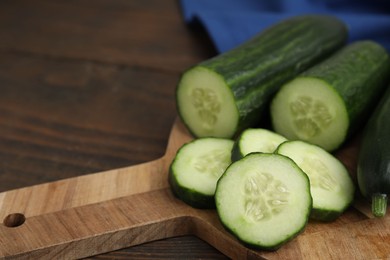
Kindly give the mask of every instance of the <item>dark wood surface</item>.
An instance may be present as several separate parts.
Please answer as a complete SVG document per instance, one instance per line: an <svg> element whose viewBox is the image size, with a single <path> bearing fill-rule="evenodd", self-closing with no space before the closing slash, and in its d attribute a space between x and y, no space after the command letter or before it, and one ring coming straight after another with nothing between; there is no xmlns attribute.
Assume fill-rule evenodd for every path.
<svg viewBox="0 0 390 260"><path fill-rule="evenodd" d="M92 1L54 0L29 1L25 0L2 0L0 4L0 192L41 183L142 163L161 157L165 151L169 132L176 116L174 92L180 73L190 66L215 54L215 50L204 32L195 28L189 28L182 20L179 3L174 0L96 0ZM188 236L153 242L93 257L100 259L226 259L224 255L196 237Z"/></svg>

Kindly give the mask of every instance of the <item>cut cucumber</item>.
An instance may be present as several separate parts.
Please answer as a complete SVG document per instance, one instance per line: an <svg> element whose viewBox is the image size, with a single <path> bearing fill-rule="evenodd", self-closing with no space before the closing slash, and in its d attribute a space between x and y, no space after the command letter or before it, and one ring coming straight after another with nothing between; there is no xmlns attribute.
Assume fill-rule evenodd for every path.
<svg viewBox="0 0 390 260"><path fill-rule="evenodd" d="M312 204L309 181L307 175L289 158L278 154L252 153L242 159L231 164L218 181L215 196L217 211L223 225L241 241L248 246L268 250L275 250L295 237L304 229L307 224Z"/></svg>
<svg viewBox="0 0 390 260"><path fill-rule="evenodd" d="M267 129L261 128L250 128L245 130L244 130L235 142L232 152L232 161L236 161L242 158L248 154L253 152L257 152L270 153L274 152L279 145L281 143L288 140L286 138L274 132Z"/></svg>
<svg viewBox="0 0 390 260"><path fill-rule="evenodd" d="M272 102L271 110L273 125L276 132L286 136L289 139L305 140L318 145L329 151L338 147L346 138L349 122L348 114L343 100L329 84L319 79L311 78L302 78L300 77L285 85Z"/></svg>
<svg viewBox="0 0 390 260"><path fill-rule="evenodd" d="M179 115L192 134L197 137L212 136L216 137L231 138L237 133L248 127L257 127L268 114L269 103L272 97L279 89L281 85L306 69L327 57L343 45L347 37L347 31L345 25L339 20L331 16L308 15L289 18L271 27L247 42L231 50L200 63L184 72L178 84L176 92L176 102Z"/></svg>
<svg viewBox="0 0 390 260"><path fill-rule="evenodd" d="M337 149L347 138L364 124L378 99L383 92L389 77L390 65L390 60L386 51L382 46L370 41L362 41L351 44L324 61L314 66L283 86L274 98L271 104L271 117L274 130L291 140L303 140L320 146L329 151Z"/></svg>
<svg viewBox="0 0 390 260"><path fill-rule="evenodd" d="M320 147L301 141L289 141L282 143L275 152L289 157L308 175L310 182L310 188L313 200L313 208L311 214L311 218L323 221L333 221L345 211L350 205L354 199L355 187L353 182L345 166L335 157Z"/></svg>
<svg viewBox="0 0 390 260"><path fill-rule="evenodd" d="M186 203L197 208L215 208L214 195L217 181L231 162L230 158L232 149L234 142L231 140L219 138L200 138L183 145L178 151L170 167L169 177L169 181L174 194Z"/></svg>

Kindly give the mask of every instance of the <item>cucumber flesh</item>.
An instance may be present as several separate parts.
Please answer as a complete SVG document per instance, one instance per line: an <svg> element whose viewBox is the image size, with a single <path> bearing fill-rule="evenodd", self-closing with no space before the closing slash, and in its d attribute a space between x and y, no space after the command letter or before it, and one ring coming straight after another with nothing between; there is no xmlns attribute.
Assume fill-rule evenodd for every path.
<svg viewBox="0 0 390 260"><path fill-rule="evenodd" d="M304 229L307 224L312 204L309 181L305 173L289 158L278 154L258 153L251 153L242 159L232 163L218 181L215 196L217 211L223 225L241 241L248 246L268 250L275 250L295 237Z"/></svg>
<svg viewBox="0 0 390 260"><path fill-rule="evenodd" d="M320 146L326 150L331 151L337 148L345 139L348 131L349 123L348 114L343 100L333 88L324 81L320 79L307 77L298 77L285 85L275 97L271 105L272 124L276 132L291 140L303 140Z"/></svg>
<svg viewBox="0 0 390 260"><path fill-rule="evenodd" d="M232 152L232 161L238 160L250 153L255 152L271 153L275 151L278 146L283 142L288 140L285 137L267 129L261 128L248 128L242 132L235 142Z"/></svg>
<svg viewBox="0 0 390 260"><path fill-rule="evenodd" d="M310 188L313 200L313 206L311 218L323 221L333 221L346 210L353 200L355 191L355 187L351 178L345 166L335 157L320 147L301 141L288 141L281 144L275 152L289 157L308 175L310 182Z"/></svg>
<svg viewBox="0 0 390 260"><path fill-rule="evenodd" d="M169 177L169 181L174 194L179 198L191 206L199 208L215 208L214 195L217 181L231 162L230 157L232 147L234 142L232 140L219 138L198 138L182 146L178 151L170 167Z"/></svg>
<svg viewBox="0 0 390 260"><path fill-rule="evenodd" d="M215 72L205 67L197 66L183 75L180 85L176 93L178 106L180 110L182 118L191 119L183 121L195 136L208 137L216 136L223 138L229 138L235 133L239 118L238 110L232 93L223 78Z"/></svg>
<svg viewBox="0 0 390 260"><path fill-rule="evenodd" d="M293 80L284 85L274 98L271 105L271 118L276 132L280 133L290 139L298 139L319 145L328 151L332 151L340 147L346 139L350 137L365 124L380 96L386 88L389 78L390 58L385 48L372 41L357 41L344 47L323 61L316 64L303 72Z"/></svg>

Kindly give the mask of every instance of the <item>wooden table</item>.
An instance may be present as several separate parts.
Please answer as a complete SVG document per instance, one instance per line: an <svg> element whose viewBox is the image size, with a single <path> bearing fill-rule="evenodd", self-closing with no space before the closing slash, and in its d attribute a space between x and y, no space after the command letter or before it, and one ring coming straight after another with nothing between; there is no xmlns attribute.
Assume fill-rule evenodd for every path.
<svg viewBox="0 0 390 260"><path fill-rule="evenodd" d="M225 255L254 259L262 256L273 259L317 259L321 257L328 259L343 257L347 259L387 259L390 255L390 214L380 220L368 217L367 203L361 205L355 204L333 223L310 222L304 233L276 252L257 252L249 250L224 229L214 211L196 210L173 197L166 180L167 168L180 142L169 141L170 152L165 154L172 125L176 122L173 133L181 140L190 138L184 127L178 123L174 95L180 74L190 66L215 55L216 51L204 31L199 28L190 28L183 22L178 1L170 0L77 0L2 0L0 4L0 251L0 257L24 253L30 258L32 252L18 250L32 247L34 256L44 256L55 247L54 256L83 256L105 252L131 245L132 247L91 257L103 259L227 259ZM356 158L359 140L358 135L337 154L352 172L356 172ZM193 236L180 236L142 244L146 240L138 239L153 232L154 240L169 237L173 234L206 234L202 237L208 244ZM164 211L168 217L167 225L157 228L154 221ZM123 235L127 230L123 223L131 225L134 237ZM89 173L104 172L97 186L94 177ZM138 228L145 218L150 233ZM144 165L148 165L161 175L150 175ZM112 226L123 232L116 236L108 232ZM162 158L159 162L133 167L128 167ZM118 193L114 199L104 197L109 192ZM140 169L128 174L123 168ZM190 212L192 223L186 217L182 212ZM128 189L133 196L121 192ZM95 196L109 201L94 200ZM24 224L21 220L24 214L27 218ZM170 225L175 219L178 226ZM122 178L132 178L130 183ZM143 182L143 177L153 183ZM84 250L87 254L76 254Z"/></svg>
<svg viewBox="0 0 390 260"><path fill-rule="evenodd" d="M176 116L174 92L180 73L189 66L215 54L213 46L201 30L187 27L182 19L178 2L173 0L96 0L92 1L46 0L35 1L19 0L5 0L0 2L0 192L41 183L147 162L162 156L166 148L169 132ZM93 257L99 259L196 259L226 259L224 255L199 239L191 236L183 236L149 243Z"/></svg>

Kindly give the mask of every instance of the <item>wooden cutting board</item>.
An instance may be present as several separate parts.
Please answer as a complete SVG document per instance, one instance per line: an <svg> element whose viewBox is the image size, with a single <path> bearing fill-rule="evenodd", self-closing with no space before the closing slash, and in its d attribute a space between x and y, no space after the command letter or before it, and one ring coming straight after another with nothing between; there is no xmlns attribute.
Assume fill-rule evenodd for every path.
<svg viewBox="0 0 390 260"><path fill-rule="evenodd" d="M190 141L191 137L180 121L176 119L171 132L166 153L162 158L144 164L77 177L0 193L0 258L39 259L81 258L164 238L192 234L204 240L232 259L341 259L383 259L390 258L390 216L379 219L371 218L367 204L360 199L338 219L331 223L322 223L310 221L305 231L292 241L275 252L257 251L246 248L224 229L219 220L215 210L206 210L194 209L175 198L171 193L167 179L168 168L178 148L184 143ZM352 172L356 161L357 145L353 143L337 154Z"/></svg>

